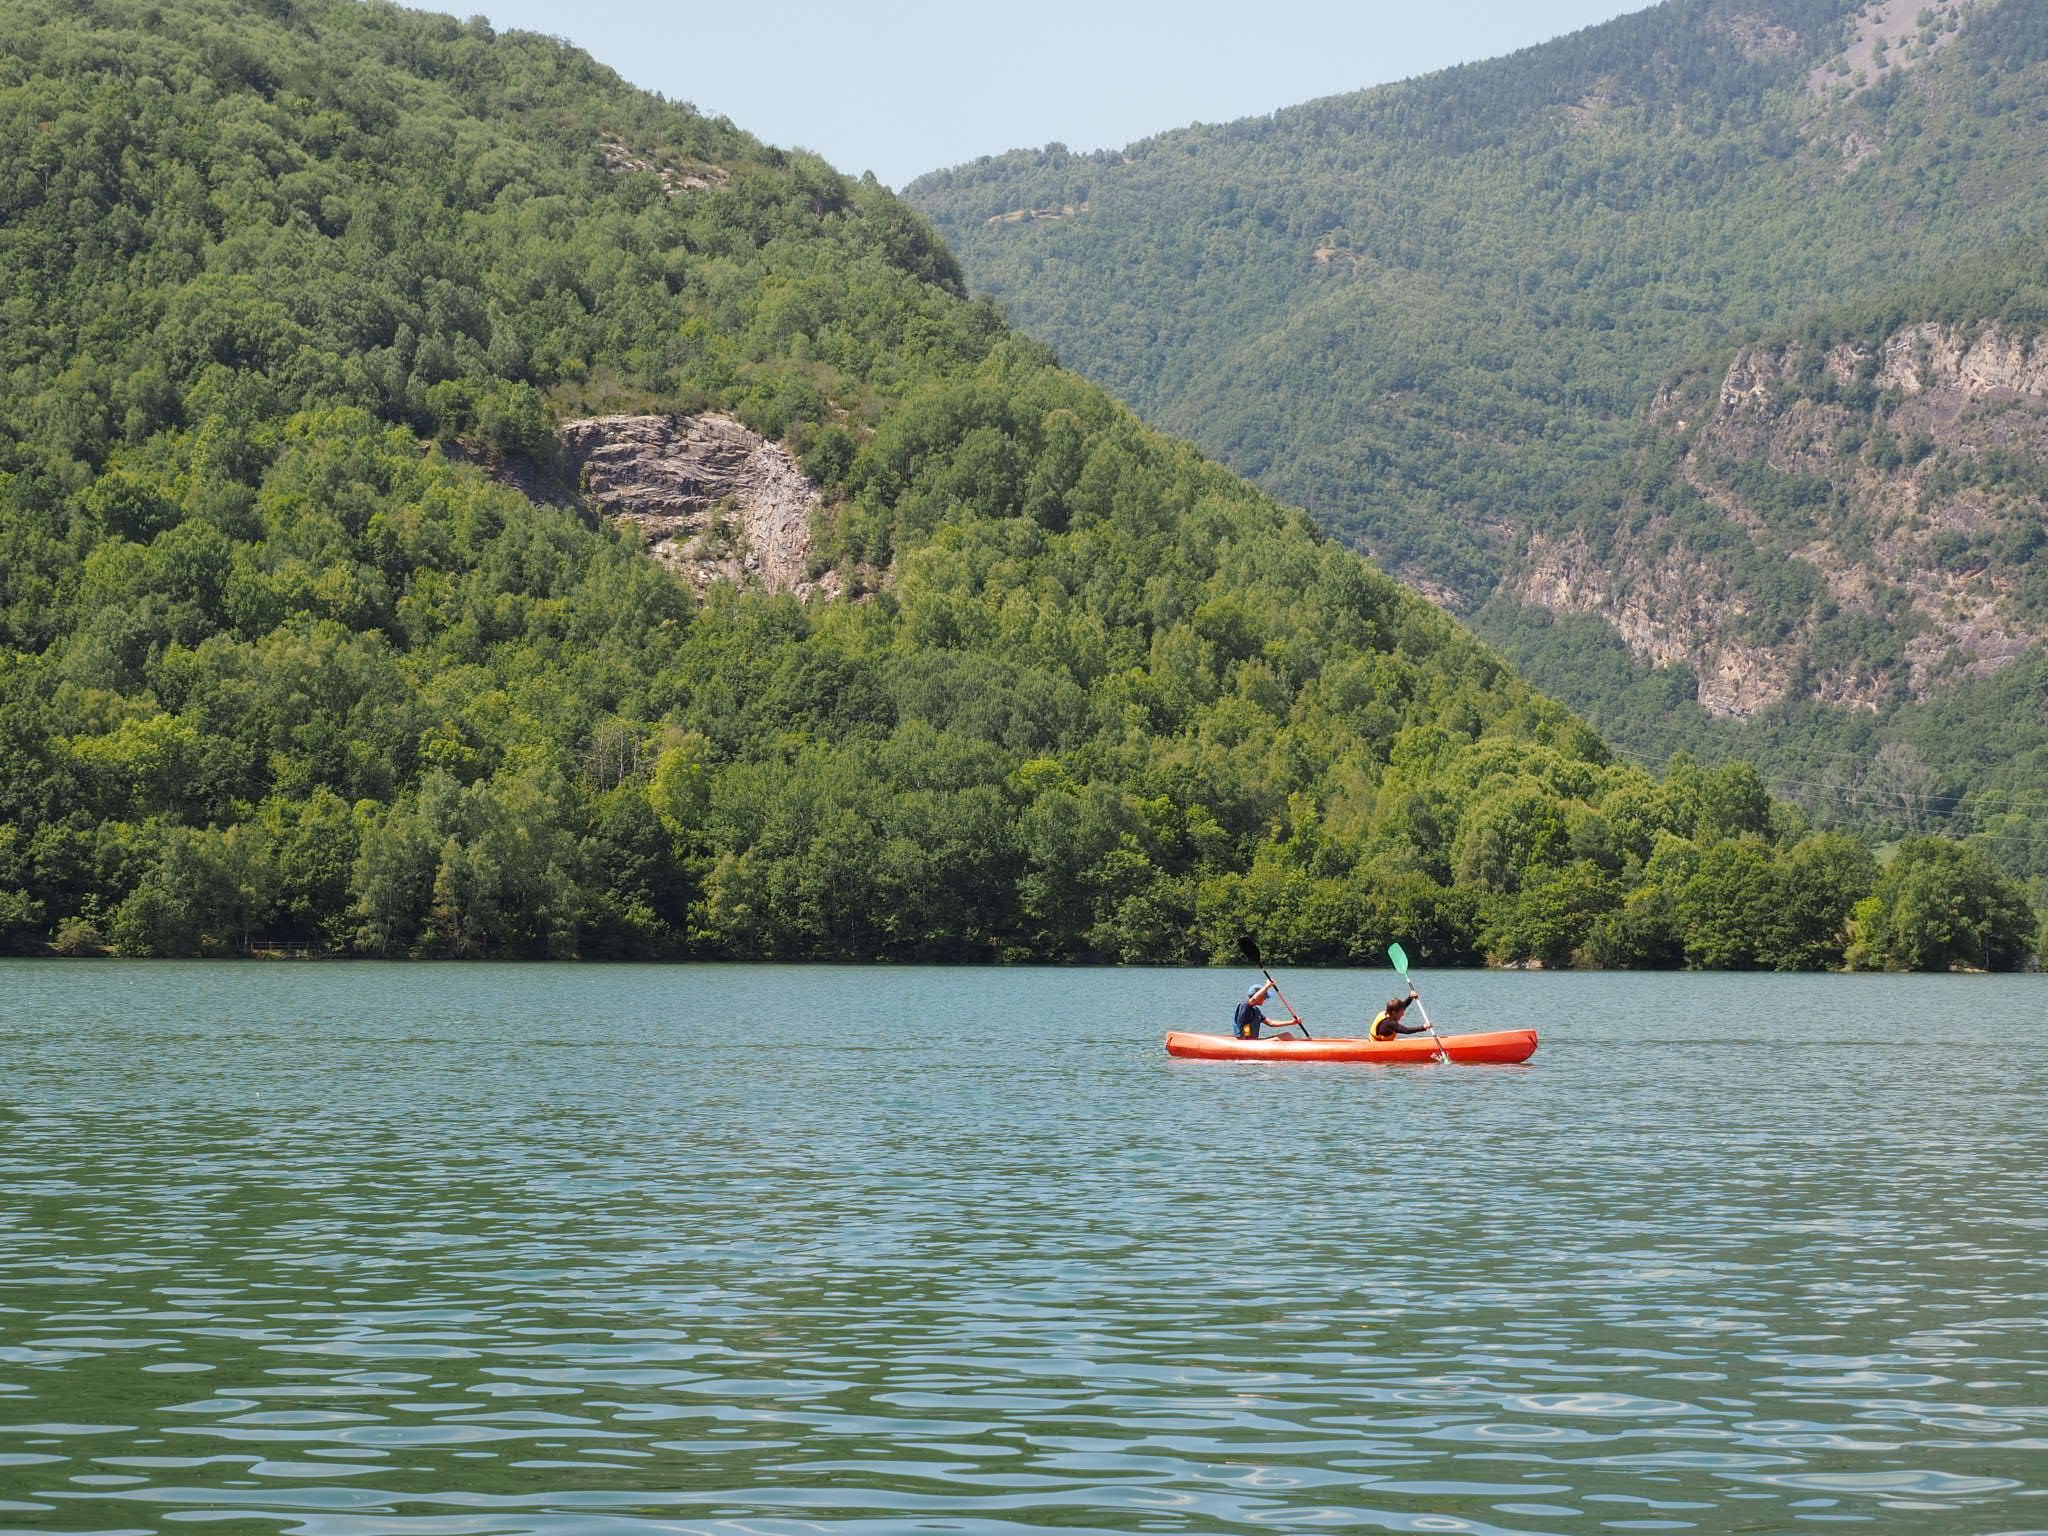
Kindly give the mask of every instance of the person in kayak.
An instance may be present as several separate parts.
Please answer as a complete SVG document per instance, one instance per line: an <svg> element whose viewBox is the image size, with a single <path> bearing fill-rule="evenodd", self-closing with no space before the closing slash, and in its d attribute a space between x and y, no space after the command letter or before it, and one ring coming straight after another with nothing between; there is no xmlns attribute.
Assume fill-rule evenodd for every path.
<svg viewBox="0 0 2048 1536"><path fill-rule="evenodd" d="M1405 998L1391 999L1373 1020L1369 1032L1370 1038L1377 1040L1392 1040L1400 1036L1420 1034L1430 1032L1427 1023L1407 1027L1402 1021L1410 1004L1420 996L1411 986Z"/></svg>
<svg viewBox="0 0 2048 1536"><path fill-rule="evenodd" d="M1261 1038L1261 1027L1270 1024L1277 1031L1297 1025L1300 1021L1292 1018L1276 1022L1268 1020L1259 1005L1275 990L1271 981L1256 984L1250 988L1244 1001L1237 1005L1234 1017L1235 1035L1241 1039L1255 1040Z"/></svg>

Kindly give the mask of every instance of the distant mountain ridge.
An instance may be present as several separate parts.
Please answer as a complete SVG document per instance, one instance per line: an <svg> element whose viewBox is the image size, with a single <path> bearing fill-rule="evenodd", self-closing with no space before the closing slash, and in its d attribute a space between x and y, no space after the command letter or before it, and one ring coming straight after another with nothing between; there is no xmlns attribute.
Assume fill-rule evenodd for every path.
<svg viewBox="0 0 2048 1536"><path fill-rule="evenodd" d="M1664 374L1702 349L1864 287L1935 269L1970 249L2048 226L2048 131L2039 118L2048 25L2037 7L1986 0L1910 7L1919 24L1900 30L1905 6L1828 0L1670 3L1495 61L1230 124L1177 130L1112 153L1017 152L919 178L905 192L944 232L974 283L1075 364L1404 571L1431 579L1475 605L1492 589L1532 508L1568 498L1587 465L1619 450ZM1005 219L1015 210L1072 208L1069 217ZM1889 36L1881 66L1852 64Z"/></svg>
<svg viewBox="0 0 2048 1536"><path fill-rule="evenodd" d="M1753 757L1778 788L1827 820L1981 835L2011 867L2048 874L2048 261L2031 242L1748 342L1731 360L1679 371L1656 396L1637 447L1570 512L1527 534L1514 570L1476 617L1479 627L1632 750L1657 756L1681 746Z"/></svg>
<svg viewBox="0 0 2048 1536"><path fill-rule="evenodd" d="M1962 708L2040 643L2039 274L2025 261L2048 233L2048 7L2017 0L1676 0L1512 56L1229 124L1182 129L1100 156L1018 151L919 179L906 193L946 234L971 281L1067 358L1366 549L1439 603L1470 614L1525 667L1626 742L1757 753L1766 766L1859 737L1866 755L1918 705ZM1922 791L1951 816L1981 772L1935 741L1950 763ZM1060 219L991 219L1017 208L1073 209ZM1844 308L1874 295L1890 307L1847 323ZM1557 617L1554 633L1531 628L1529 604Z"/></svg>

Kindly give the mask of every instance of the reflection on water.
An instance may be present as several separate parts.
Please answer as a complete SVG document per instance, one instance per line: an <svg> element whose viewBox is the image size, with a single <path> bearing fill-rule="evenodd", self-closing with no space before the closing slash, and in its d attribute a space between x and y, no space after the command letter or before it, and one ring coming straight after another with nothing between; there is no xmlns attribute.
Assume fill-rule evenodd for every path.
<svg viewBox="0 0 2048 1536"><path fill-rule="evenodd" d="M1171 1061L1163 1030L1225 1021L1236 978L1191 972L6 964L0 990L0 1530L170 1531L201 1517L314 1536L520 1532L1285 1531L1775 1531L1825 1523L1904 1532L2048 1530L2048 1193L2041 1184L2048 990L2039 979L1423 975L1433 1015L1466 1028L1537 1022L1545 1044L1528 1068L1279 1066ZM1371 1013L1383 976L1308 972L1282 978L1313 1024Z"/></svg>

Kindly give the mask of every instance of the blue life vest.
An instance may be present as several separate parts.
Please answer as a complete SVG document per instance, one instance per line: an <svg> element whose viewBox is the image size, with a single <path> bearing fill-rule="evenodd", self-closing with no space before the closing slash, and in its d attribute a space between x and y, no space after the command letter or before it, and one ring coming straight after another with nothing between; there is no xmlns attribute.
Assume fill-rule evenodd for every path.
<svg viewBox="0 0 2048 1536"><path fill-rule="evenodd" d="M1257 1005L1247 999L1238 1003L1234 1017L1235 1032L1238 1038L1255 1039L1260 1038L1260 1029L1266 1022L1266 1017Z"/></svg>

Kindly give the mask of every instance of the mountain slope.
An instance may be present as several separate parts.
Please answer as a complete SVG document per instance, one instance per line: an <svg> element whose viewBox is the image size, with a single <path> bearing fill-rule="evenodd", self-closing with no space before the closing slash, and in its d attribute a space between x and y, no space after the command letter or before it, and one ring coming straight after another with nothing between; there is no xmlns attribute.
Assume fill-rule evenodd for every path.
<svg viewBox="0 0 2048 1536"><path fill-rule="evenodd" d="M1628 443L1634 421L1664 376L1708 345L1796 315L1854 289L1937 269L1970 248L2048 229L2048 16L2021 0L1905 6L1900 0L1676 0L1511 57L1231 124L1170 132L1117 153L1019 152L924 177L905 192L946 234L977 288L1001 300L1020 324L1138 406L1462 607L1482 601L1506 569L1520 531Z"/></svg>
<svg viewBox="0 0 2048 1536"><path fill-rule="evenodd" d="M2048 874L2048 804L2037 769L2048 746L2048 696L2041 691L2048 638L2048 261L2033 244L1958 265L1940 278L1831 311L1675 377L1659 394L1636 452L1575 510L1527 535L1514 571L1477 619L1484 630L1632 749L1661 757L1676 747L1747 756L1823 819L1856 821L1890 835L1931 827L1982 836L2012 868ZM1607 660L1587 621L1627 640L1608 639Z"/></svg>
<svg viewBox="0 0 2048 1536"><path fill-rule="evenodd" d="M921 220L878 188L636 91L561 43L348 0L113 0L78 8L0 0L0 306L0 942L14 949L209 954L288 944L367 954L1189 959L1226 956L1249 925L1276 958L1372 959L1395 934L1430 958L1778 965L1900 960L1869 855L1772 804L1745 767L1649 774L1611 761L1590 731L1456 625L1247 484L1154 430L962 295L958 269ZM1986 871L1908 858L1969 885L1976 918L1909 962L2015 963L2031 920ZM865 593L856 602L760 590L732 542L743 481L709 473L714 458L772 489L787 586ZM687 532L726 576L698 595L647 551Z"/></svg>
<svg viewBox="0 0 2048 1536"><path fill-rule="evenodd" d="M1595 501L1562 533L1541 530L1526 541L1499 594L1559 611L1608 613L1639 653L1662 661L1682 656L1701 677L1700 701L1715 713L1747 716L1791 696L1871 709L1995 672L2048 638L2048 349L2035 324L1976 316L1898 321L1864 336L1817 334L1744 346L1720 378L1700 373L1661 392L1628 501L1614 514Z"/></svg>

